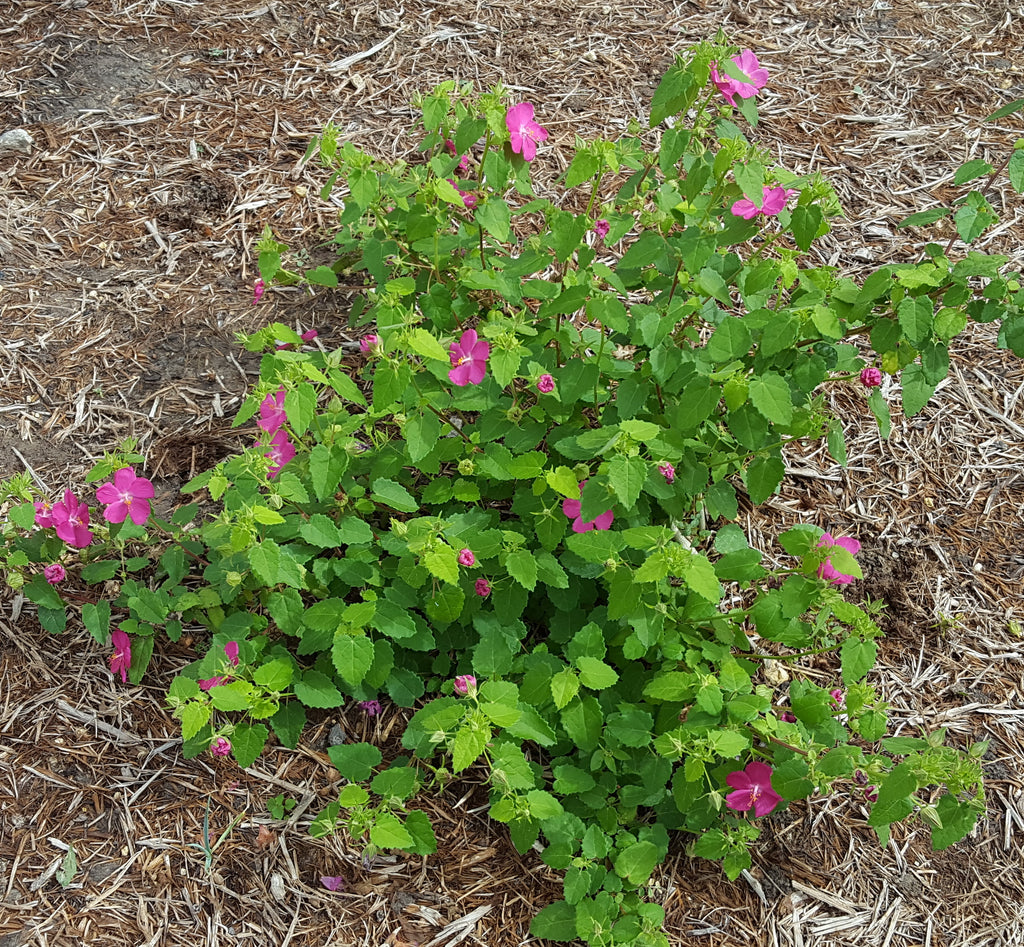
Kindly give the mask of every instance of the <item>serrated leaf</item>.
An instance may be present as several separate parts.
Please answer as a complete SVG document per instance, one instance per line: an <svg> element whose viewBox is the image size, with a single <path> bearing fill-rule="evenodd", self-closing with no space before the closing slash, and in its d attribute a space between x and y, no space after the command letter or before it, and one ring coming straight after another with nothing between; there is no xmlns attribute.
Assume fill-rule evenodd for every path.
<svg viewBox="0 0 1024 947"><path fill-rule="evenodd" d="M372 484L373 491L371 498L398 511L409 513L416 512L420 506L406 488L392 480L378 477Z"/></svg>
<svg viewBox="0 0 1024 947"><path fill-rule="evenodd" d="M418 327L409 334L408 345L416 353L426 358L449 363L449 355L439 340L425 329Z"/></svg>
<svg viewBox="0 0 1024 947"><path fill-rule="evenodd" d="M340 630L335 636L332 647L332 662L339 675L350 685L355 686L361 683L373 664L375 654L373 642L364 635L351 635Z"/></svg>
<svg viewBox="0 0 1024 947"><path fill-rule="evenodd" d="M577 658L575 663L579 670L579 681L584 686L596 690L603 690L613 686L619 680L619 674L614 668L597 658L584 655Z"/></svg>
<svg viewBox="0 0 1024 947"><path fill-rule="evenodd" d="M865 640L851 637L846 639L841 648L841 662L843 683L848 686L862 679L874 665L877 657L877 642L871 639Z"/></svg>
<svg viewBox="0 0 1024 947"><path fill-rule="evenodd" d="M550 685L552 695L556 708L560 710L569 704L579 691L580 682L575 671L570 668L564 668L551 677Z"/></svg>
<svg viewBox="0 0 1024 947"><path fill-rule="evenodd" d="M413 846L413 838L401 822L398 817L390 813L378 814L370 829L370 841L379 848L388 848L406 850Z"/></svg>
<svg viewBox="0 0 1024 947"><path fill-rule="evenodd" d="M457 585L459 581L458 553L450 546L440 544L424 552L419 560L431 575L453 585Z"/></svg>
<svg viewBox="0 0 1024 947"><path fill-rule="evenodd" d="M208 704L195 701L184 704L178 710L176 715L181 722L182 736L183 740L189 740L196 736L210 720L213 708Z"/></svg>
<svg viewBox="0 0 1024 947"><path fill-rule="evenodd" d="M321 513L315 513L299 527L299 533L302 538L313 545L323 548L332 548L341 544L341 538L337 526L329 517Z"/></svg>
<svg viewBox="0 0 1024 947"><path fill-rule="evenodd" d="M231 736L231 743L232 755L240 767L244 769L252 766L264 748L269 734L267 727L261 723L251 724L241 722L236 724Z"/></svg>
<svg viewBox="0 0 1024 947"><path fill-rule="evenodd" d="M645 480L647 476L647 465L641 457L632 457L618 454L609 461L608 474L608 480L619 501L626 511L631 510L639 497Z"/></svg>
<svg viewBox="0 0 1024 947"><path fill-rule="evenodd" d="M949 215L952 211L948 208L933 208L928 210L917 212L906 217L897 224L898 229L913 226L927 226Z"/></svg>
<svg viewBox="0 0 1024 947"><path fill-rule="evenodd" d="M382 754L380 749L368 743L356 743L328 747L327 752L332 763L342 776L354 783L361 782L369 778L374 768L382 762Z"/></svg>
<svg viewBox="0 0 1024 947"><path fill-rule="evenodd" d="M508 554L506 560L506 567L509 573L520 585L531 591L536 587L538 571L537 563L532 553L526 550L517 550Z"/></svg>
<svg viewBox="0 0 1024 947"><path fill-rule="evenodd" d="M502 200L495 196L489 198L477 207L475 211L475 219L489 233L502 243L510 239L510 226L511 212L509 206Z"/></svg>
<svg viewBox="0 0 1024 947"><path fill-rule="evenodd" d="M773 372L767 372L750 378L748 392L750 400L761 415L771 422L787 425L792 422L793 412L792 395L788 384L783 377Z"/></svg>
<svg viewBox="0 0 1024 947"><path fill-rule="evenodd" d="M307 670L300 679L294 681L294 691L297 698L307 707L328 709L341 706L343 698L340 692L331 680L325 675L315 670Z"/></svg>
<svg viewBox="0 0 1024 947"><path fill-rule="evenodd" d="M491 735L490 728L478 729L474 726L461 726L456 734L452 746L452 771L458 773L465 769L477 760L483 752Z"/></svg>

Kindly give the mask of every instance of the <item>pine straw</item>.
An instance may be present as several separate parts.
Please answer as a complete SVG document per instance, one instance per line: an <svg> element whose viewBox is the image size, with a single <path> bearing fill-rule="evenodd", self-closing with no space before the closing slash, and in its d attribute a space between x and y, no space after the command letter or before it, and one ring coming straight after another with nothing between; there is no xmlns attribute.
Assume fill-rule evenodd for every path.
<svg viewBox="0 0 1024 947"><path fill-rule="evenodd" d="M333 212L317 199L323 176L300 161L311 136L331 117L351 140L383 156L410 152L410 96L444 78L504 83L535 104L553 135L534 167L539 190L550 194L574 135L617 134L644 110L672 54L725 25L734 41L757 50L772 76L756 138L798 174L820 170L836 185L848 216L822 244L819 260L857 274L884 260L917 258L919 236L893 227L903 215L952 195L951 170L969 156L999 161L1020 127L1013 118L980 127L976 119L1020 95L1024 63L1012 16L1004 6L911 2L846 7L805 1L710 5L517 2L513 5L241 3L99 0L52 5L8 0L0 33L0 130L25 125L37 140L33 156L0 155L0 306L6 343L0 368L0 476L28 468L49 493L78 483L92 460L130 434L139 438L168 505L179 483L249 440L228 424L257 368L232 337L273 319L318 329L325 347L348 341L345 294L274 289L260 308L250 305L255 239L268 222L278 237L323 258ZM54 638L40 631L28 606L7 601L0 624L0 944L77 945L520 944L533 912L559 895L558 879L532 854L521 858L486 815L486 791L469 779L417 801L437 825L441 851L426 861L401 855L365 866L345 836L313 841L305 827L338 787L326 753L327 738L379 739L390 758L406 714L390 708L374 722L349 709L323 716L296 752L276 746L248 772L214 758L181 760L177 728L162 703L168 680L195 656L194 641L161 642L143 687L112 685L102 652L80 628ZM797 521L860 537L866 580L854 589L885 602L883 657L872 678L893 705L894 733L945 726L956 743L988 738L989 814L968 842L934 855L920 828L898 829L888 850L879 851L857 793L814 799L769 818L754 869L735 884L676 844L651 893L666 905L672 944L990 947L1024 942L1021 637L1023 415L1021 366L980 326L958 343L953 372L929 407L882 442L859 394L842 389L831 398L847 425L850 465L842 471L820 450L791 453L785 491L742 523L771 558L778 531ZM1004 222L981 245L1022 261L1022 204L1005 191L992 194ZM207 876L199 844L207 802L214 839L240 814ZM53 877L67 844L74 844L81 870L67 891ZM285 822L270 820L265 802L279 792L299 802ZM348 888L332 895L319 876L343 875ZM822 664L799 671L827 681Z"/></svg>

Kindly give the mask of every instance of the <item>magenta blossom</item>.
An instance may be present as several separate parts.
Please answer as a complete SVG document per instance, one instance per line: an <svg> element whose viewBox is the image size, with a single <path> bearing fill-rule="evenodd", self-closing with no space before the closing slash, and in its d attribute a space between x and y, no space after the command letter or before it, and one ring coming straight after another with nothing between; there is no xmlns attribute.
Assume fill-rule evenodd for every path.
<svg viewBox="0 0 1024 947"><path fill-rule="evenodd" d="M341 876L321 876L320 880L323 887L331 892L335 892L342 890L346 887L344 878Z"/></svg>
<svg viewBox="0 0 1024 947"><path fill-rule="evenodd" d="M452 367L448 375L454 385L461 387L471 384L479 384L484 378L486 371L486 365L490 350L489 343L479 339L475 330L470 329L463 332L459 341L451 343L450 352L450 359Z"/></svg>
<svg viewBox="0 0 1024 947"><path fill-rule="evenodd" d="M257 423L258 427L270 434L274 433L286 423L286 413L284 408L285 390L282 385L276 392L269 394L264 398L259 407L260 419Z"/></svg>
<svg viewBox="0 0 1024 947"><path fill-rule="evenodd" d="M270 458L273 462L268 471L268 479L274 479L287 463L296 456L296 450L285 430L280 429L273 434L269 442L269 450L265 452L264 456Z"/></svg>
<svg viewBox="0 0 1024 947"><path fill-rule="evenodd" d="M458 675L454 680L454 689L456 693L466 696L474 696L477 688L477 681L474 675Z"/></svg>
<svg viewBox="0 0 1024 947"><path fill-rule="evenodd" d="M380 714L382 710L380 702L375 699L365 701L361 701L358 706L364 711L367 716L374 717Z"/></svg>
<svg viewBox="0 0 1024 947"><path fill-rule="evenodd" d="M128 516L135 525L144 525L150 514L150 505L148 501L154 497L155 493L153 484L149 479L137 476L131 466L118 470L114 475L113 482L105 482L97 490L97 499L107 505L103 514L107 522L122 523Z"/></svg>
<svg viewBox="0 0 1024 947"><path fill-rule="evenodd" d="M882 373L877 367L865 367L860 374L860 380L865 387L879 387L882 383Z"/></svg>
<svg viewBox="0 0 1024 947"><path fill-rule="evenodd" d="M123 683L127 683L127 674L131 664L131 648L129 636L119 628L111 632L111 642L115 650L110 659L110 666L112 674L117 675L119 672Z"/></svg>
<svg viewBox="0 0 1024 947"><path fill-rule="evenodd" d="M764 185L762 205L759 207L749 200L745 198L736 201L730 208L732 214L749 220L760 214L767 216L776 216L785 206L789 198L799 193L798 190L780 187L770 188Z"/></svg>
<svg viewBox="0 0 1024 947"><path fill-rule="evenodd" d="M254 284L253 290L254 294L253 299L253 305L258 304L264 295L266 289L266 285L262 279L257 279Z"/></svg>
<svg viewBox="0 0 1024 947"><path fill-rule="evenodd" d="M233 667L237 667L239 663L239 646L237 642L233 641L229 641L224 648L225 654Z"/></svg>
<svg viewBox="0 0 1024 947"><path fill-rule="evenodd" d="M360 349L363 354L368 354L377 347L379 343L379 337L375 334L371 333L362 337L359 341L359 345Z"/></svg>
<svg viewBox="0 0 1024 947"><path fill-rule="evenodd" d="M79 548L87 547L92 541L93 535L89 528L89 512L87 504L78 502L70 490L66 490L62 500L53 505L51 517L57 536L69 545Z"/></svg>
<svg viewBox="0 0 1024 947"><path fill-rule="evenodd" d="M865 800L870 803L877 802L878 796L877 786L873 785L868 785L864 790Z"/></svg>
<svg viewBox="0 0 1024 947"><path fill-rule="evenodd" d="M308 342L318 337L318 331L314 329L310 329L300 335L301 341ZM293 343L281 343L279 342L276 347L277 350L290 350L294 347Z"/></svg>
<svg viewBox="0 0 1024 947"><path fill-rule="evenodd" d="M456 147L454 143L451 139L444 139L444 145L445 149L453 156L457 155L457 151Z"/></svg>
<svg viewBox="0 0 1024 947"><path fill-rule="evenodd" d="M544 141L548 138L548 131L534 121L534 107L531 103L525 102L511 107L506 113L506 124L510 133L512 151L517 154L521 154L524 159L529 162L535 158L537 149L537 143Z"/></svg>
<svg viewBox="0 0 1024 947"><path fill-rule="evenodd" d="M830 533L825 532L816 546L831 548L837 546L846 550L852 555L857 555L862 547L859 541L850 537L833 538ZM850 584L853 580L854 576L841 573L834 569L830 559L826 558L824 562L818 568L818 577L837 585Z"/></svg>
<svg viewBox="0 0 1024 947"><path fill-rule="evenodd" d="M51 585L56 585L65 580L66 574L64 567L58 563L54 563L44 567L43 574L47 582Z"/></svg>
<svg viewBox="0 0 1024 947"><path fill-rule="evenodd" d="M476 594L481 597L487 597L491 592L491 587L487 580L483 578L478 578L475 583L474 588Z"/></svg>
<svg viewBox="0 0 1024 947"><path fill-rule="evenodd" d="M610 226L607 220L602 218L596 221L593 228L593 231L599 240L604 240L610 230Z"/></svg>
<svg viewBox="0 0 1024 947"><path fill-rule="evenodd" d="M581 500L567 499L563 500L562 508L565 515L574 520L572 524L572 531L576 533L583 533L595 529L600 531L609 529L614 519L614 514L612 510L607 510L592 521L584 523L581 516ZM579 485L581 492L587 481L582 481Z"/></svg>
<svg viewBox="0 0 1024 947"><path fill-rule="evenodd" d="M782 800L781 796L772 789L771 782L772 770L766 763L756 761L750 763L744 770L736 771L729 774L726 781L735 791L727 795L725 800L728 807L738 811L745 812L753 808L756 818L771 813Z"/></svg>
<svg viewBox="0 0 1024 947"><path fill-rule="evenodd" d="M792 723L797 723L797 717L790 711L784 711L780 716L780 718L783 722Z"/></svg>
<svg viewBox="0 0 1024 947"><path fill-rule="evenodd" d="M225 757L231 754L232 747L230 741L224 737L217 737L212 743L210 748L213 754L221 757Z"/></svg>
<svg viewBox="0 0 1024 947"><path fill-rule="evenodd" d="M760 66L757 56L750 50L743 50L739 55L732 58L734 65L748 77L746 81L735 79L727 75L720 75L717 70L716 65L712 64L710 68L711 79L714 84L732 106L736 105L734 95L744 99L752 97L768 83L768 71Z"/></svg>
<svg viewBox="0 0 1024 947"><path fill-rule="evenodd" d="M45 500L33 503L36 511L35 520L36 525L43 528L48 528L53 526L52 514L53 506L49 501Z"/></svg>
<svg viewBox="0 0 1024 947"><path fill-rule="evenodd" d="M233 679L231 674L197 681L201 690L207 691L214 687L225 683ZM225 645L224 650L229 662L232 667L237 667L239 663L239 648L238 643L234 641L230 641Z"/></svg>
<svg viewBox="0 0 1024 947"><path fill-rule="evenodd" d="M545 394L553 392L555 388L555 382L552 375L548 374L542 374L538 379L536 387L539 392Z"/></svg>
<svg viewBox="0 0 1024 947"><path fill-rule="evenodd" d="M674 483L676 472L673 464L667 462L658 466L658 470L664 477L668 485L670 485Z"/></svg>
<svg viewBox="0 0 1024 947"><path fill-rule="evenodd" d="M469 548L464 548L459 551L457 559L459 564L465 567L470 567L474 566L476 562L474 553Z"/></svg>
<svg viewBox="0 0 1024 947"><path fill-rule="evenodd" d="M837 707L841 705L844 698L844 694L842 690L838 688L834 688L830 690L831 703Z"/></svg>

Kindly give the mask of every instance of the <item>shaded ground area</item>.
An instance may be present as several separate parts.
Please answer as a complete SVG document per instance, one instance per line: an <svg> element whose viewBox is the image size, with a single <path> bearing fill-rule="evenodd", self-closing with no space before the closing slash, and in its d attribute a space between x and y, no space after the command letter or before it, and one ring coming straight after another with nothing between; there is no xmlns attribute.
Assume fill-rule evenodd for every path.
<svg viewBox="0 0 1024 947"><path fill-rule="evenodd" d="M300 160L312 135L331 117L350 139L383 155L409 152L410 95L444 78L503 81L535 105L553 135L535 165L538 188L554 188L574 135L617 134L644 115L656 84L675 52L725 26L734 42L754 48L772 73L756 138L798 174L820 169L836 186L848 216L820 246L821 260L851 272L920 253L917 235L893 229L900 217L952 195L952 170L969 156L999 160L1021 130L1010 119L980 127L976 119L1023 93L1024 63L1013 15L1001 4L765 2L628 6L522 0L508 7L449 3L242 3L6 0L0 25L0 131L25 126L37 141L32 156L0 155L0 477L30 468L51 493L78 483L92 460L130 434L138 438L163 495L252 437L228 426L256 367L233 336L274 320L317 330L328 348L347 341L345 294L273 289L258 308L251 305L255 239L267 223L283 241L320 254L334 210L317 199L322 177ZM364 864L347 838L311 840L305 827L338 786L325 751L329 739L378 739L394 753L403 715L392 708L370 723L355 709L322 716L298 751L275 747L248 772L214 759L181 760L175 725L161 704L167 683L202 641L162 642L143 688L113 686L101 651L84 631L51 638L16 600L0 608L0 945L371 944L522 944L534 911L559 895L559 880L533 854L520 858L486 815L486 793L469 779L421 802L437 825L438 855ZM918 831L896 832L890 848L880 852L858 798L813 799L771 819L751 876L730 885L715 865L686 858L682 839L650 894L665 903L673 944L1014 947L1024 941L1022 680L1023 558L1014 540L1024 527L1024 372L983 327L960 343L952 374L927 410L881 442L864 402L853 392L833 396L848 427L850 467L841 471L822 452L793 453L787 488L764 509L740 515L764 549L792 522L813 522L864 542L865 595L884 601L887 638L875 679L892 704L896 732L945 726L959 740L989 739L990 815L969 840L936 856ZM983 244L1022 260L1024 213L1008 194L995 194L1004 222ZM199 850L208 804L213 837L242 815L207 872ZM67 891L53 877L68 843L78 852L80 871ZM299 803L286 821L269 818L266 800L281 793ZM342 875L348 887L331 895L319 876ZM800 669L824 681L824 665Z"/></svg>

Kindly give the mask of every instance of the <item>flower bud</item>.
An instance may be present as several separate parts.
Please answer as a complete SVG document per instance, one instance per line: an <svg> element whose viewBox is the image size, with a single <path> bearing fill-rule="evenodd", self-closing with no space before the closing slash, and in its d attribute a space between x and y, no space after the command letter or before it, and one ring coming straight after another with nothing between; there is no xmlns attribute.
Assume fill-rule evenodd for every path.
<svg viewBox="0 0 1024 947"><path fill-rule="evenodd" d="M408 527L406 523L395 519L396 518L391 518L390 523L391 530L394 535L400 538L405 537L408 532Z"/></svg>
<svg viewBox="0 0 1024 947"><path fill-rule="evenodd" d="M240 573L232 571L225 574L225 582L232 587L237 587L242 583L243 577Z"/></svg>
<svg viewBox="0 0 1024 947"><path fill-rule="evenodd" d="M461 475L466 476L472 475L475 471L475 462L469 459L464 459L458 462L458 471Z"/></svg>
<svg viewBox="0 0 1024 947"><path fill-rule="evenodd" d="M267 497L267 505L271 508L277 510L281 509L283 505L283 499L280 495L272 494Z"/></svg>

